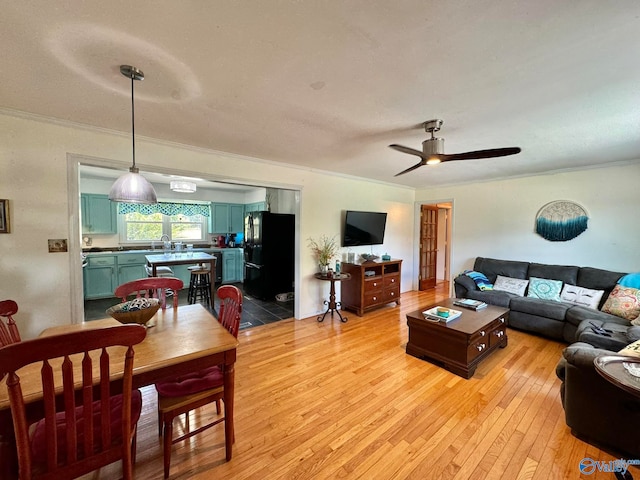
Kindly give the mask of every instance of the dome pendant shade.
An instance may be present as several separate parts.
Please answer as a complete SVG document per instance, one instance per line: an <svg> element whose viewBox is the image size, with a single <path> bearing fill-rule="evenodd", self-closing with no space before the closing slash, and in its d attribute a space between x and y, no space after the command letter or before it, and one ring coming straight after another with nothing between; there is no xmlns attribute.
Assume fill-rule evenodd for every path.
<svg viewBox="0 0 640 480"><path fill-rule="evenodd" d="M153 187L143 176L139 174L137 168L131 167L129 172L119 177L112 186L109 195L109 200L116 202L144 204L153 204L157 203L157 198L156 193Z"/></svg>
<svg viewBox="0 0 640 480"><path fill-rule="evenodd" d="M111 201L124 203L153 204L157 203L157 196L152 184L139 174L139 170L136 166L135 161L135 125L134 102L134 80L144 80L144 73L135 67L127 65L120 65L120 72L126 77L131 79L131 100L132 122L132 167L130 167L129 172L119 177L112 186L108 197Z"/></svg>

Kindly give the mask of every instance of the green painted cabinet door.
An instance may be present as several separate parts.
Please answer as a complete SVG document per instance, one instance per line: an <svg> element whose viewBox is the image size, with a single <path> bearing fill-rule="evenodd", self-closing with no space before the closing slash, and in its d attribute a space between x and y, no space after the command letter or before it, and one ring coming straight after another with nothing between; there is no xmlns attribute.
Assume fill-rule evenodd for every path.
<svg viewBox="0 0 640 480"><path fill-rule="evenodd" d="M244 255L243 250L238 250L236 253L236 274L237 282L243 282L244 280Z"/></svg>
<svg viewBox="0 0 640 480"><path fill-rule="evenodd" d="M126 254L121 254L117 255L118 272L117 281L118 285L131 281L147 277L146 268L145 270L146 260L144 254L132 253L128 253Z"/></svg>
<svg viewBox="0 0 640 480"><path fill-rule="evenodd" d="M83 233L100 234L112 234L117 233L117 218L116 203L110 201L107 195L95 194L81 194L81 201L82 229Z"/></svg>
<svg viewBox="0 0 640 480"><path fill-rule="evenodd" d="M174 273L174 277L176 277L182 280L184 284L183 288L188 289L190 281L191 275L191 271L187 268L194 265L171 265L171 268Z"/></svg>
<svg viewBox="0 0 640 480"><path fill-rule="evenodd" d="M244 205L235 204L231 204L229 207L229 233L240 233L244 231Z"/></svg>
<svg viewBox="0 0 640 480"><path fill-rule="evenodd" d="M244 228L244 205L238 204L214 203L212 205L212 222L213 228L210 233L222 234L243 232Z"/></svg>
<svg viewBox="0 0 640 480"><path fill-rule="evenodd" d="M88 258L88 264L83 270L84 296L87 299L92 299L113 297L114 290L117 285L116 268L116 256L97 256Z"/></svg>
<svg viewBox="0 0 640 480"><path fill-rule="evenodd" d="M223 263L222 270L222 283L232 283L236 281L236 277L235 256L233 250L222 251L222 259Z"/></svg>
<svg viewBox="0 0 640 480"><path fill-rule="evenodd" d="M266 206L266 202L253 202L255 203L245 204L245 213L256 211L265 211L267 210Z"/></svg>

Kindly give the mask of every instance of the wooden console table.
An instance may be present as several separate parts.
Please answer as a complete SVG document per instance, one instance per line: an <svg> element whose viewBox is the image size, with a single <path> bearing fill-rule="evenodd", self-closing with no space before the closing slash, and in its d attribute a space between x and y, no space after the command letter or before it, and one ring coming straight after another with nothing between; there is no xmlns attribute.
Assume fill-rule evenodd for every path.
<svg viewBox="0 0 640 480"><path fill-rule="evenodd" d="M400 306L400 285L402 260L396 259L387 261L369 261L361 263L341 263L342 273L350 273L352 281L346 283L342 286L341 295L342 308L354 311L358 316L362 316L366 310L378 307L394 302Z"/></svg>

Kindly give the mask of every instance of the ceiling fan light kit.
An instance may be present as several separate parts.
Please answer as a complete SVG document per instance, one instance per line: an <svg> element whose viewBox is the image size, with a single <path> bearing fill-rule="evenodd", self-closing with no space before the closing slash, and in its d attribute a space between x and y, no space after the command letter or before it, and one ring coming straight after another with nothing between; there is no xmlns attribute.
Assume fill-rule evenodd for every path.
<svg viewBox="0 0 640 480"><path fill-rule="evenodd" d="M419 151L411 148L396 144L389 145L389 147L401 152L417 156L421 158L420 162L397 174L395 176L403 175L424 165L435 165L446 161L465 160L499 157L513 155L518 153L522 150L517 147L502 148L483 150L453 154L444 154L444 138L435 137L435 132L438 132L443 124L443 120L435 119L423 123L426 132L431 134L431 137L422 142L423 151Z"/></svg>
<svg viewBox="0 0 640 480"><path fill-rule="evenodd" d="M131 79L131 97L132 119L132 158L133 162L129 172L119 177L112 186L108 197L111 201L124 203L153 204L157 203L157 195L152 185L140 174L135 162L135 126L134 103L134 81L144 79L144 73L135 67L128 65L121 65L120 70L121 74L126 77Z"/></svg>

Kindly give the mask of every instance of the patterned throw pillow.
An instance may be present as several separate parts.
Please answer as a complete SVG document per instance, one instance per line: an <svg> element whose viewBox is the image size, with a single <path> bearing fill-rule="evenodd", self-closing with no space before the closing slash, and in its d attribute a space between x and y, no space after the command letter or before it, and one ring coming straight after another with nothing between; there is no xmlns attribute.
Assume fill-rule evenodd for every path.
<svg viewBox="0 0 640 480"><path fill-rule="evenodd" d="M606 313L630 320L633 324L640 325L640 319L637 318L640 316L640 289L624 287L617 284L609 295L601 310Z"/></svg>
<svg viewBox="0 0 640 480"><path fill-rule="evenodd" d="M603 290L594 290L572 285L565 284L560 295L562 301L594 309L597 309L600 301L604 292Z"/></svg>
<svg viewBox="0 0 640 480"><path fill-rule="evenodd" d="M480 291L493 290L493 286L485 275L480 272L473 271L469 270L465 270L463 273L473 279Z"/></svg>
<svg viewBox="0 0 640 480"><path fill-rule="evenodd" d="M498 275L495 282L494 286L494 290L505 291L523 297L529 281L524 279L519 279L508 277Z"/></svg>
<svg viewBox="0 0 640 480"><path fill-rule="evenodd" d="M545 279L534 277L530 277L530 280L528 292L528 297L556 301L561 302L560 295L563 281Z"/></svg>

